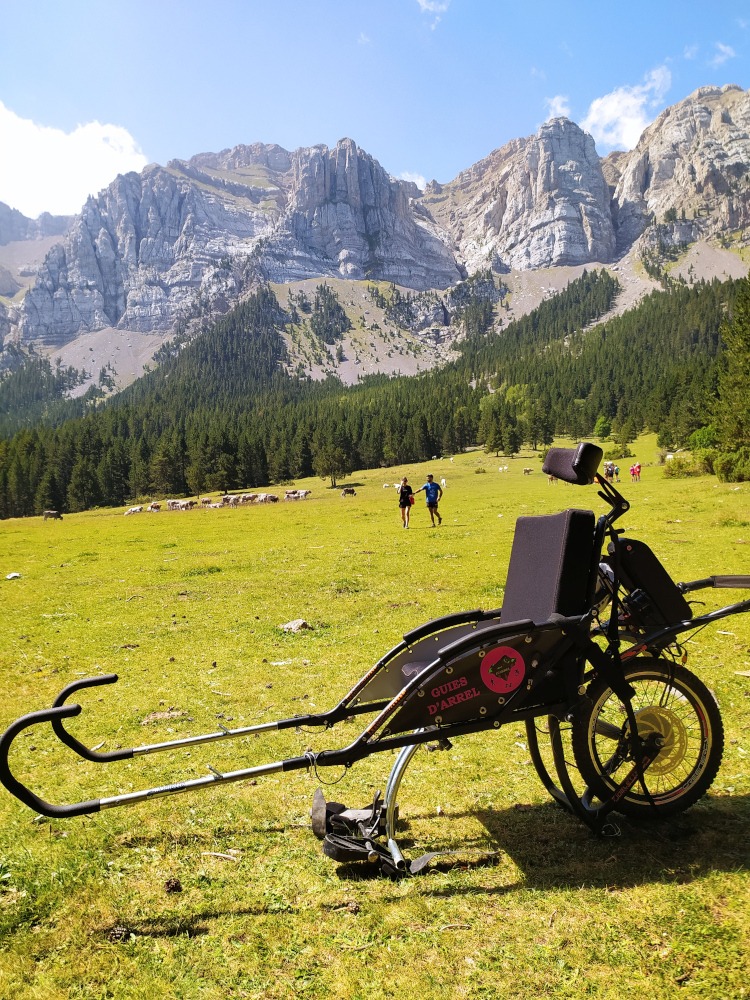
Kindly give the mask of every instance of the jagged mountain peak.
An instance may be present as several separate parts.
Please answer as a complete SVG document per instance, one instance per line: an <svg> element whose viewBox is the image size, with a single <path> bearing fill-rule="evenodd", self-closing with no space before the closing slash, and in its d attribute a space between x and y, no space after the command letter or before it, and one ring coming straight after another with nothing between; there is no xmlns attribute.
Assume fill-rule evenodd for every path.
<svg viewBox="0 0 750 1000"><path fill-rule="evenodd" d="M432 180L423 193L411 182L395 179L351 138L289 151L278 145L256 142L149 167L120 177L96 197L90 198L59 243L50 250L25 298L16 296L8 309L0 303L0 336L58 346L85 332L107 328L164 335L190 320L224 310L258 282L290 283L323 278L388 281L412 290L445 289L476 270L521 271L612 262L639 241L652 239L654 221L665 224L657 238L686 242L745 229L750 211L750 93L732 85L701 88L663 112L645 131L634 151L599 158L592 137L567 117L555 117L531 135L509 141L443 185Z"/></svg>
<svg viewBox="0 0 750 1000"><path fill-rule="evenodd" d="M635 148L624 161L614 195L613 212L618 233L618 248L624 249L642 233L651 220L662 222L671 217L681 223L680 237L683 242L743 229L750 219L750 93L734 85L700 88L687 98L665 110L644 132Z"/></svg>

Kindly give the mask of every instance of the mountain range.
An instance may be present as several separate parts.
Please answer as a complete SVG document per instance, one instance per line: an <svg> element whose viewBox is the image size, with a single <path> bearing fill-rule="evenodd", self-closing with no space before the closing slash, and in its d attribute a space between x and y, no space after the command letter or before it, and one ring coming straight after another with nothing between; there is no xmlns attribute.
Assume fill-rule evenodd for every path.
<svg viewBox="0 0 750 1000"><path fill-rule="evenodd" d="M626 275L620 309L628 304L628 281L644 289L654 285L654 274L642 262L667 257L684 276L701 276L700 260L727 276L744 275L750 213L750 91L729 85L702 88L666 110L645 130L635 149L599 158L592 137L566 117L549 120L532 136L507 143L444 185L432 180L425 189L391 176L351 139L292 151L258 143L156 165L117 178L73 218L43 216L35 222L0 204L0 338L4 344L70 359L73 344L86 368L125 363L120 384L125 384L165 339L189 334L264 283L289 291L314 288L323 280L343 292L353 329L361 334L358 349L351 336L346 353L367 359L371 370L396 370L382 348L383 314L363 306L366 286L386 282L418 297L430 292L441 307L424 323L407 332L423 365L433 364L458 332L450 292L473 274L490 272L505 290L510 315L519 315L591 265L607 266Z"/></svg>

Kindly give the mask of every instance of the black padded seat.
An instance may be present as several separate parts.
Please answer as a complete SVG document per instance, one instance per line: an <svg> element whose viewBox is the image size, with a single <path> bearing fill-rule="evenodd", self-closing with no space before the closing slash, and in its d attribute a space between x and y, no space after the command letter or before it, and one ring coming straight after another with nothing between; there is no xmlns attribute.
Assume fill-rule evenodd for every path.
<svg viewBox="0 0 750 1000"><path fill-rule="evenodd" d="M569 509L557 514L519 517L516 524L501 614L502 623L531 619L536 625L547 621L555 614L570 618L589 612L593 587L595 520L593 511Z"/></svg>

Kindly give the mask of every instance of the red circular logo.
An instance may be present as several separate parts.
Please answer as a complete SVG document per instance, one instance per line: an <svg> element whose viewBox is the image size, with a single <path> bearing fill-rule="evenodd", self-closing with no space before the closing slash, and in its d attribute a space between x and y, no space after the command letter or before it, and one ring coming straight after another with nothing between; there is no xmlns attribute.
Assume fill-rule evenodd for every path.
<svg viewBox="0 0 750 1000"><path fill-rule="evenodd" d="M481 661L480 672L481 678L486 687L493 692L500 694L507 694L517 689L521 683L525 674L525 663L519 652L511 647L501 646L489 651Z"/></svg>

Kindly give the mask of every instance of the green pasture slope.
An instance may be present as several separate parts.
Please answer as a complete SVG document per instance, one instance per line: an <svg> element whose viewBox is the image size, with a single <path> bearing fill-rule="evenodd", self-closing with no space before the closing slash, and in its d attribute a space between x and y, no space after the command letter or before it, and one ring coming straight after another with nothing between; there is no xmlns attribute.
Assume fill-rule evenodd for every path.
<svg viewBox="0 0 750 1000"><path fill-rule="evenodd" d="M622 819L620 838L599 840L551 803L535 775L521 727L457 740L449 752L418 754L405 777L400 798L409 854L438 848L457 852L427 875L394 883L326 860L309 827L309 808L318 779L305 771L273 776L65 821L43 821L0 789L0 997L5 998L118 998L199 1000L239 998L491 998L670 997L735 998L750 996L750 848L750 616L737 616L694 636L688 661L718 696L727 730L725 759L710 795L674 823L640 827ZM21 713L49 705L63 685L85 676L117 672L118 684L81 693L84 713L69 726L88 746L135 746L328 708L409 628L453 610L500 606L515 518L575 506L604 510L595 490L548 484L537 456L499 459L472 452L421 466L354 473L346 481L358 495L345 498L318 479L294 484L314 491L306 502L124 517L123 510L0 522L2 729ZM622 489L633 505L624 527L653 547L677 579L750 571L750 486L723 485L711 477L669 481L654 462L654 440L638 444L644 466L641 484L631 485L624 469ZM77 759L40 729L22 735L12 759L17 772L51 802L87 799L246 766L349 743L360 730L352 721L326 733L285 732L95 767ZM327 797L363 807L385 783L393 754L363 760L347 772L324 770ZM432 529L420 494L408 533L401 528L393 484L403 473L420 486L428 470L447 479L441 529ZM744 596L738 591L702 591L697 596L714 608ZM278 626L302 617L313 627L292 636ZM169 879L179 880L182 892L166 891Z"/></svg>

